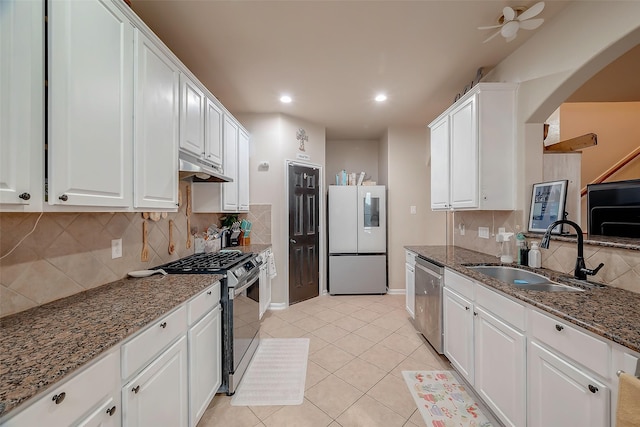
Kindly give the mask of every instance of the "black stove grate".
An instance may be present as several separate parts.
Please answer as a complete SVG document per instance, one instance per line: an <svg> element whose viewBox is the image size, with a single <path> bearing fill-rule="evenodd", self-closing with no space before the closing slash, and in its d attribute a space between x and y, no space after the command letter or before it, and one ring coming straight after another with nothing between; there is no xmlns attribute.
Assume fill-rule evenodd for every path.
<svg viewBox="0 0 640 427"><path fill-rule="evenodd" d="M216 253L198 253L154 268L162 269L171 274L201 274L222 273L251 257L252 253L230 252L218 252Z"/></svg>

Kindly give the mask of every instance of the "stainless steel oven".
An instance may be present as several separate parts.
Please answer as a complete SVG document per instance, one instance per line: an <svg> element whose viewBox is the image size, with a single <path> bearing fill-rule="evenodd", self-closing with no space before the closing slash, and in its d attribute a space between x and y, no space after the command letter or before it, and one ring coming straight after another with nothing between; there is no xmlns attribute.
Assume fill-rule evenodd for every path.
<svg viewBox="0 0 640 427"><path fill-rule="evenodd" d="M259 314L259 268L255 268L245 280L232 288L228 288L228 296L229 300L228 309L226 314L229 318L226 324L231 325L232 331L227 331L232 336L225 338L231 340L231 346L226 346L229 352L223 360L227 361L228 365L226 370L228 374L227 394L233 394L246 370L250 361L258 346L259 342L260 319Z"/></svg>
<svg viewBox="0 0 640 427"><path fill-rule="evenodd" d="M260 319L259 298L259 277L261 258L253 254L245 254L240 251L231 250L214 253L203 253L195 254L155 268L163 268L168 274L219 274L224 277L221 281L222 331L222 384L218 392L226 392L229 396L234 393L258 346L259 342Z"/></svg>

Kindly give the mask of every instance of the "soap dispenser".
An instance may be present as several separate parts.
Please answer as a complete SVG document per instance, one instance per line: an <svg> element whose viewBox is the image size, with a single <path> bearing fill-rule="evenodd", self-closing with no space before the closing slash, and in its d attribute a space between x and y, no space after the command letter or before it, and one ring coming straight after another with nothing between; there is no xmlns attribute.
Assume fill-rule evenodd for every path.
<svg viewBox="0 0 640 427"><path fill-rule="evenodd" d="M540 268L541 266L541 254L538 247L538 242L532 242L532 246L529 252L528 257L528 266L534 268Z"/></svg>
<svg viewBox="0 0 640 427"><path fill-rule="evenodd" d="M502 228L496 236L496 240L501 243L501 248L500 263L513 263L514 259L512 254L510 237L514 235L514 233L506 232Z"/></svg>

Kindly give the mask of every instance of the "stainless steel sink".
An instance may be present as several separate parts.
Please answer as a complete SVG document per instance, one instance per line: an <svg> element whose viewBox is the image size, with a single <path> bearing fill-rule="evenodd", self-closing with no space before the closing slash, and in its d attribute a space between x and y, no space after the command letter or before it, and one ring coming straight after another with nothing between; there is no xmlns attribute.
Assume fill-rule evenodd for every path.
<svg viewBox="0 0 640 427"><path fill-rule="evenodd" d="M468 266L467 268L489 276L509 284L523 289L535 291L560 292L583 292L583 289L578 288L557 283L542 275L528 271L512 267L504 266Z"/></svg>

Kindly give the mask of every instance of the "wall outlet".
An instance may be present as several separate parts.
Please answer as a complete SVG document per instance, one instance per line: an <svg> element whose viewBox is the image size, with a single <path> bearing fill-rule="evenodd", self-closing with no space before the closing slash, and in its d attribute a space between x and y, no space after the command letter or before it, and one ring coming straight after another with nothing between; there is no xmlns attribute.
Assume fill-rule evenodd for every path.
<svg viewBox="0 0 640 427"><path fill-rule="evenodd" d="M416 214L417 212L416 206L410 206L410 214Z"/></svg>
<svg viewBox="0 0 640 427"><path fill-rule="evenodd" d="M459 231L461 236L464 236L465 234L465 224L463 223L459 223Z"/></svg>
<svg viewBox="0 0 640 427"><path fill-rule="evenodd" d="M489 237L489 228L487 227L479 227L478 230L478 234L479 238L483 238L488 239Z"/></svg>
<svg viewBox="0 0 640 427"><path fill-rule="evenodd" d="M112 259L114 259L122 257L122 240L121 238L119 239L114 239L111 241L112 253Z"/></svg>

